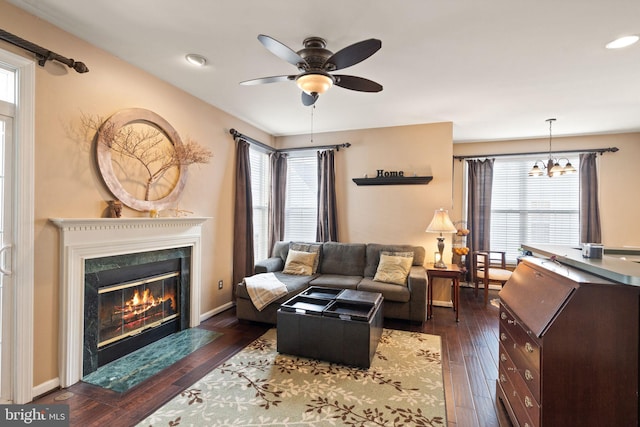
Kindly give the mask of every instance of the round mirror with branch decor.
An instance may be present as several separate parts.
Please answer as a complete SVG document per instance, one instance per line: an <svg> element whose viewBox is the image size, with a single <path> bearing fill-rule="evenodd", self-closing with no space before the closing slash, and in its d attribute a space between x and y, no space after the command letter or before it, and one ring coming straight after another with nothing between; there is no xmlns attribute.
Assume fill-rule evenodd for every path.
<svg viewBox="0 0 640 427"><path fill-rule="evenodd" d="M207 163L212 154L194 141L182 142L178 134L168 122L154 112L144 109L134 108L119 111L102 123L97 131L96 155L99 169L105 183L114 196L128 207L141 211L161 210L171 208L175 208L186 183L188 166L193 163Z"/></svg>

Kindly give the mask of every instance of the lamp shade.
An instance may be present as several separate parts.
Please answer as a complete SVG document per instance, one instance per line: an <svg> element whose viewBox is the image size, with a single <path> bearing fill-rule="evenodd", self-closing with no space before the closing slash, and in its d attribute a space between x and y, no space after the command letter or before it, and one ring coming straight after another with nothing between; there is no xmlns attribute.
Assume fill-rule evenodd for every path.
<svg viewBox="0 0 640 427"><path fill-rule="evenodd" d="M327 74L323 74L318 72L313 72L311 73L303 74L297 78L296 82L299 88L305 92L309 94L315 93L322 94L332 87L333 83L333 79Z"/></svg>
<svg viewBox="0 0 640 427"><path fill-rule="evenodd" d="M454 225L450 219L447 211L441 208L435 211L433 218L431 222L427 227L426 232L445 233L453 233L457 231L456 227Z"/></svg>

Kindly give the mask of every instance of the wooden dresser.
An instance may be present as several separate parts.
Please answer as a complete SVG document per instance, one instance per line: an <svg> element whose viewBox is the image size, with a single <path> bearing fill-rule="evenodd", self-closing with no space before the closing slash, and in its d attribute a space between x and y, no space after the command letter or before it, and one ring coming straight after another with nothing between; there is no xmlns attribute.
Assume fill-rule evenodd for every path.
<svg viewBox="0 0 640 427"><path fill-rule="evenodd" d="M640 287L622 284L595 276L578 269L540 258L526 257L516 268L511 278L500 292L500 322L499 371L497 395L504 405L514 425L522 427L554 426L637 426L639 417L638 391L639 375L639 325Z"/></svg>

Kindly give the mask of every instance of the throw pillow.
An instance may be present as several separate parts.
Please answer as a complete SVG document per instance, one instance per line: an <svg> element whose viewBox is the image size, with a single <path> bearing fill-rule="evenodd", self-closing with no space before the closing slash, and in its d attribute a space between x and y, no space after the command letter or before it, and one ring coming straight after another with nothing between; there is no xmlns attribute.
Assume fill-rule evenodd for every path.
<svg viewBox="0 0 640 427"><path fill-rule="evenodd" d="M380 261L378 265L376 273L373 280L381 282L391 283L399 285L406 285L407 280L413 261L413 253L408 253L412 255L410 256L389 255L383 251L380 256Z"/></svg>
<svg viewBox="0 0 640 427"><path fill-rule="evenodd" d="M316 255L312 269L312 274L315 274L317 272L320 261L321 249L322 246L320 244L300 243L296 243L292 242L290 245L290 249L303 252L316 253Z"/></svg>
<svg viewBox="0 0 640 427"><path fill-rule="evenodd" d="M396 256L410 258L413 260L414 256L414 252L410 251L404 252L381 251L380 254L383 255Z"/></svg>
<svg viewBox="0 0 640 427"><path fill-rule="evenodd" d="M314 261L317 255L316 253L298 251L290 249L287 258L283 272L284 273L296 275L312 275Z"/></svg>

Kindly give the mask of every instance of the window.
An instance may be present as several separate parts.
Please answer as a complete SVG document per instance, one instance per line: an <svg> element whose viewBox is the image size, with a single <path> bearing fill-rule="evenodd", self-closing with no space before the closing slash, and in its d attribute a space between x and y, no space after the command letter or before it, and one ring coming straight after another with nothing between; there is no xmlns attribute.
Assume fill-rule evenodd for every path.
<svg viewBox="0 0 640 427"><path fill-rule="evenodd" d="M556 244L561 245L579 245L579 173L550 178L546 176L530 177L528 173L537 158L529 157L505 158L496 158L494 165L491 214L491 250L506 251L508 263L515 263L522 243ZM579 161L578 155L568 156L569 161L577 168Z"/></svg>
<svg viewBox="0 0 640 427"><path fill-rule="evenodd" d="M15 72L4 68L0 65L0 100L7 102L12 104L15 103Z"/></svg>
<svg viewBox="0 0 640 427"><path fill-rule="evenodd" d="M251 178L253 213L254 251L255 261L265 259L269 256L268 239L268 211L270 187L269 158L268 154L260 150L255 148L251 144L250 148Z"/></svg>
<svg viewBox="0 0 640 427"><path fill-rule="evenodd" d="M285 205L285 240L313 242L316 238L317 220L317 156L315 152L309 152L297 153L289 156L287 166L287 190Z"/></svg>

